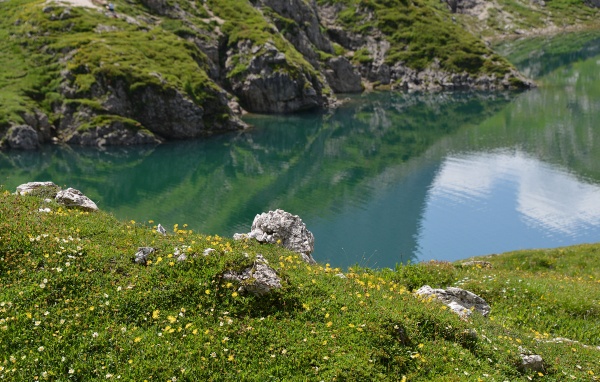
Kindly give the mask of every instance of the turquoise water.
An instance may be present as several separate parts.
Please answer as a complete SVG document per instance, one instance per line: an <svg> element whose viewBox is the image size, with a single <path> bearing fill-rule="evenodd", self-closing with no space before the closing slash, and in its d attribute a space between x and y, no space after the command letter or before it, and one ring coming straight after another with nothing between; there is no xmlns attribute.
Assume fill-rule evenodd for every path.
<svg viewBox="0 0 600 382"><path fill-rule="evenodd" d="M151 147L97 149L49 146L38 152L0 152L0 183L12 191L18 184L35 180L51 180L60 185L78 188L105 210L122 219L141 221L153 220L165 226L184 223L196 231L225 236L249 231L254 215L277 207L299 215L315 235L315 259L341 268L355 264L377 267L393 267L396 263L434 259L451 260L525 248L549 247L600 241L600 79L600 39L590 36L508 43L498 48L525 72L537 78L540 88L522 93L475 93L465 92L429 94L372 93L348 98L342 107L329 113L288 116L247 116L253 130L197 141L177 142Z"/></svg>

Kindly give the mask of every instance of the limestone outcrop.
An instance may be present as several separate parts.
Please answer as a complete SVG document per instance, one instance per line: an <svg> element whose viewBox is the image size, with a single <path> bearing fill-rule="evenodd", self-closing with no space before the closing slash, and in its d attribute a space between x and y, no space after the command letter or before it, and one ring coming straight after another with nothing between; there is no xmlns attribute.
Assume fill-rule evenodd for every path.
<svg viewBox="0 0 600 382"><path fill-rule="evenodd" d="M21 195L32 195L45 198L50 202L52 198L59 204L63 205L69 208L78 208L82 210L91 212L99 210L98 209L97 205L90 199L78 190L73 188L67 188L66 190L62 190L58 185L48 181L49 182L29 182L18 186L15 193Z"/></svg>
<svg viewBox="0 0 600 382"><path fill-rule="evenodd" d="M58 203L66 206L72 208L77 208L81 209L85 211L97 211L98 209L97 205L90 199L78 190L73 188L68 188L68 189L59 191L56 196L55 199Z"/></svg>
<svg viewBox="0 0 600 382"><path fill-rule="evenodd" d="M10 128L6 134L6 140L5 144L8 148L12 149L27 150L33 150L37 149L40 145L40 140L37 131L32 127L28 125L15 125Z"/></svg>
<svg viewBox="0 0 600 382"><path fill-rule="evenodd" d="M239 286L237 291L241 292L248 292L258 296L266 295L272 291L272 290L281 288L281 280L274 269L270 267L267 260L262 255L258 254L253 264L250 266L239 272L233 271L228 271L223 275L223 279L236 282Z"/></svg>
<svg viewBox="0 0 600 382"><path fill-rule="evenodd" d="M446 289L434 289L427 285L423 286L414 293L420 297L434 297L446 305L455 313L462 317L469 317L474 310L485 316L492 310L485 300L469 291L454 287L450 287Z"/></svg>
<svg viewBox="0 0 600 382"><path fill-rule="evenodd" d="M240 40L234 48L227 50L226 72L230 73L228 80L233 93L239 98L241 106L250 111L261 113L285 113L324 108L328 105L328 99L324 92L327 86L323 79L315 70L311 70L306 66L300 66L289 59L286 54L270 43L259 45L254 44L249 40Z"/></svg>
<svg viewBox="0 0 600 382"><path fill-rule="evenodd" d="M304 261L310 264L314 264L315 262L311 255L314 250L314 235L308 230L300 217L279 209L274 211L270 211L256 216L251 227L251 231L247 234L235 234L234 239L252 238L262 243L278 244L294 252L301 254Z"/></svg>
<svg viewBox="0 0 600 382"><path fill-rule="evenodd" d="M21 107L0 118L0 148L33 150L46 142L93 146L154 144L168 140L197 138L247 128L239 116L246 112L263 113L289 113L330 108L339 105L334 93L356 93L373 88L408 91L416 90L491 89L526 88L533 85L474 36L464 39L457 37L468 33L453 23L449 17L433 20L413 12L410 4L391 5L387 16L384 3L375 7L368 2L318 2L314 0L269 0L189 3L178 0L142 0L118 11L118 17L109 24L60 4L39 7L40 16L48 20L38 29L25 26L29 21L17 9L9 22L11 39L34 55L42 53L49 64L35 69L40 72L48 71L53 79L31 85L23 83L24 92L14 95ZM437 45L448 45L433 35L432 47L425 52L397 33L415 36L414 24L426 29L439 22L444 23L445 37L461 54L441 53ZM452 10L475 17L491 5L480 0L446 0ZM91 8L92 15L104 18L114 14ZM409 15L421 19L408 22L398 15ZM13 80L18 81L24 74L16 71ZM59 44L68 35L72 44Z"/></svg>

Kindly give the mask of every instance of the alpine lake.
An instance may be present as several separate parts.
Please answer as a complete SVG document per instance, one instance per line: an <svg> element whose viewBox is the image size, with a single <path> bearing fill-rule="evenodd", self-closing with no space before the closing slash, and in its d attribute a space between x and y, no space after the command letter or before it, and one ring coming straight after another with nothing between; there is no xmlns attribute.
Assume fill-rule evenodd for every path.
<svg viewBox="0 0 600 382"><path fill-rule="evenodd" d="M553 247L600 241L600 32L581 33L507 41L495 47L528 77L535 80L540 87L524 92L458 92L420 93L378 92L348 96L342 106L330 112L282 116L246 116L251 130L192 141L172 142L157 146L98 149L47 145L37 152L0 152L0 185L12 192L21 183L50 180L63 187L75 187L118 218L152 226L159 223L171 230L175 223L205 234L230 237L237 232L248 232L256 214L279 208L300 216L315 237L315 260L335 267L364 266L377 268L392 267L399 263L434 260L449 261L519 249Z"/></svg>

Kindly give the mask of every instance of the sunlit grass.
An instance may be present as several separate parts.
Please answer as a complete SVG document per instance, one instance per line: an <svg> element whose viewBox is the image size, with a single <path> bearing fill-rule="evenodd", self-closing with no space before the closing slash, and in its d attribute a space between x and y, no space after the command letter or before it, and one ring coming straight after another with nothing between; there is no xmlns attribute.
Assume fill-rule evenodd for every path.
<svg viewBox="0 0 600 382"><path fill-rule="evenodd" d="M119 222L108 214L69 210L36 197L23 197L4 192L0 197L0 376L8 380L190 380L403 380L533 380L592 380L599 371L598 358L600 304L600 268L595 253L600 246L593 245L539 252L523 252L489 258L494 268L458 267L445 262L400 266L394 271L353 268L344 270L325 265L308 266L299 256L279 247L195 233L184 224L172 226L165 237L155 232L156 222ZM436 301L417 299L410 291L422 282L437 286L458 285L481 295L493 306L489 320L476 315L464 321ZM263 254L282 279L282 288L267 296L257 297L238 291L239 285L220 278L227 269L239 270L251 264L257 253ZM543 356L547 368L542 372L521 374L517 369L521 348ZM133 263L133 255L141 245L157 248L145 267ZM547 342L556 337L566 337L577 342ZM52 213L38 212L40 205L51 207ZM178 261L176 251L186 253L186 261ZM216 250L207 256L202 255L207 248Z"/></svg>

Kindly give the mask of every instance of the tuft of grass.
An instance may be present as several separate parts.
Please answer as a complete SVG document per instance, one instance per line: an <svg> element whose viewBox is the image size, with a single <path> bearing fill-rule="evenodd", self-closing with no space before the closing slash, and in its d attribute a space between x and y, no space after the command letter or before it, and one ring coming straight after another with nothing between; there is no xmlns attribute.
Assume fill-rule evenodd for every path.
<svg viewBox="0 0 600 382"><path fill-rule="evenodd" d="M155 232L156 222L121 222L105 212L91 213L68 209L34 196L20 196L0 191L0 376L9 380L104 380L111 379L134 380L400 380L421 381L462 379L467 380L594 380L598 371L597 355L600 336L600 270L597 244L542 251L524 251L487 258L494 268L460 267L445 262L398 266L396 270L356 268L341 270L322 264L311 266L302 262L299 256L280 247L192 232L186 225L174 225L165 237ZM438 286L459 285L483 296L493 308L488 320L476 314L464 321L435 300L417 298L409 291L424 282ZM260 252L282 278L282 289L261 297L240 293L236 284L222 279L225 271L247 268ZM518 372L522 349L542 356L546 362L543 372ZM133 255L141 245L156 248L145 267L134 263ZM186 261L177 261L176 249L187 253ZM553 342L555 337L567 337L575 342ZM41 206L51 208L51 213L38 212ZM206 248L217 250L204 257Z"/></svg>

